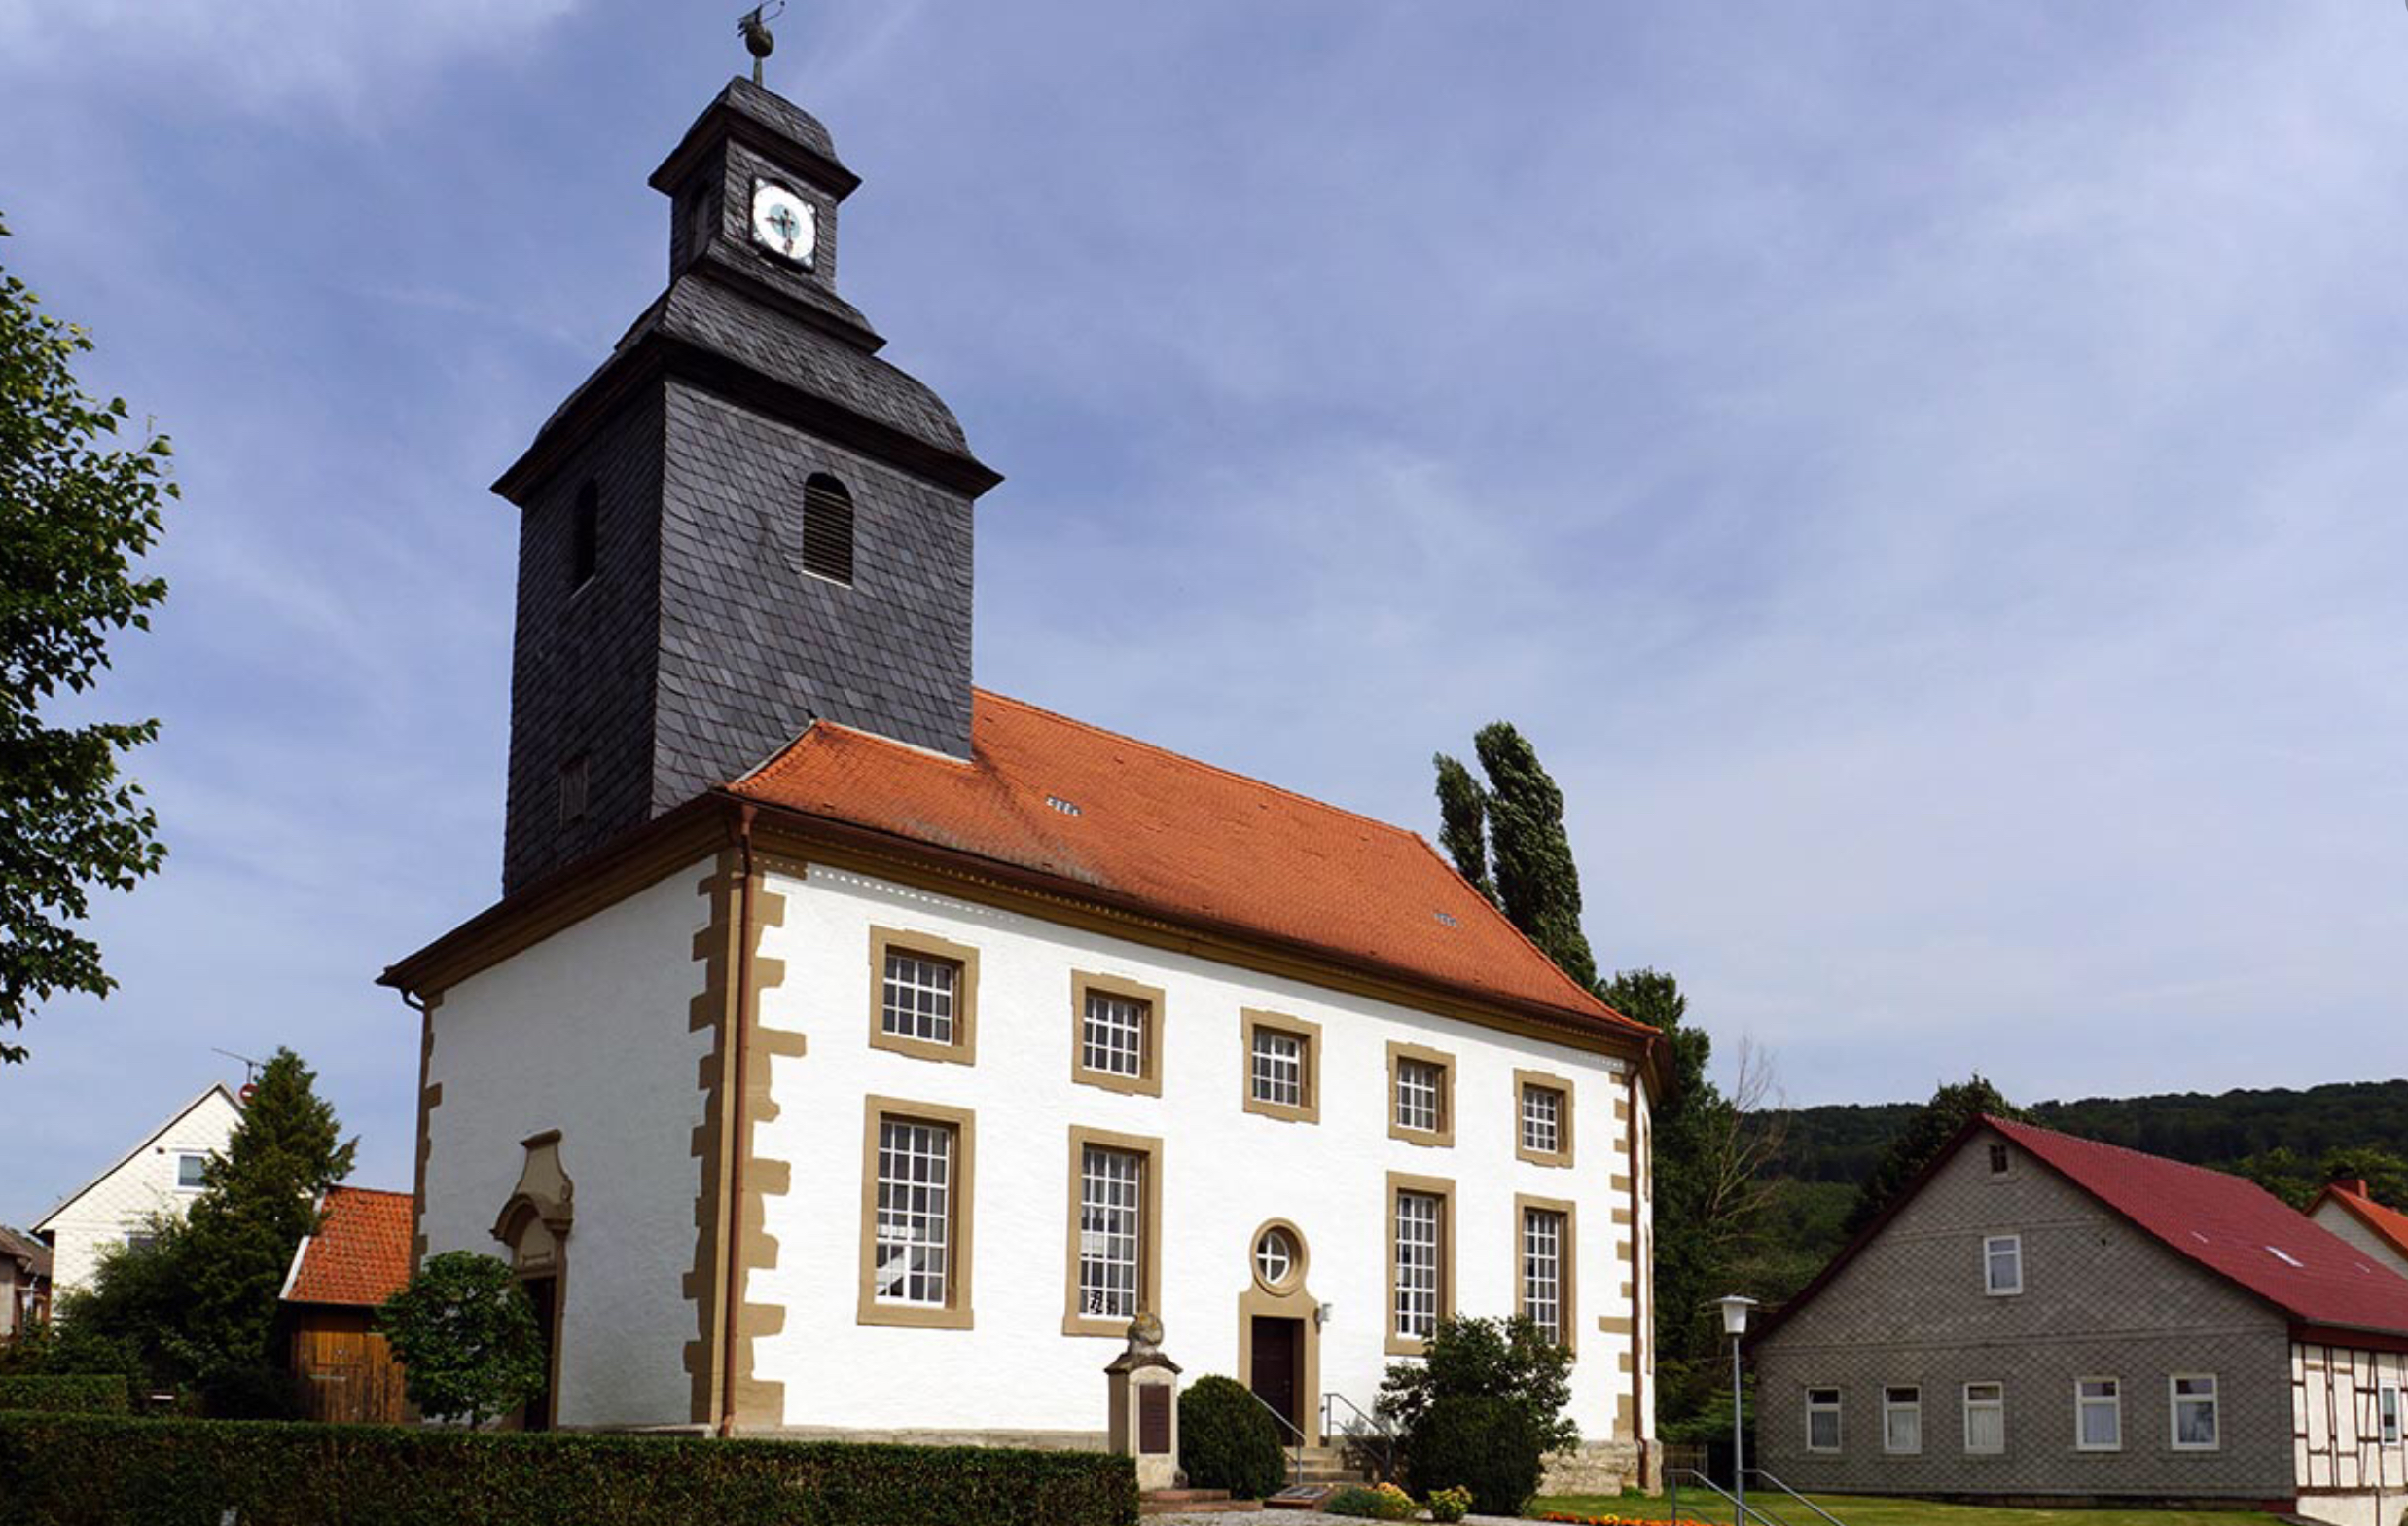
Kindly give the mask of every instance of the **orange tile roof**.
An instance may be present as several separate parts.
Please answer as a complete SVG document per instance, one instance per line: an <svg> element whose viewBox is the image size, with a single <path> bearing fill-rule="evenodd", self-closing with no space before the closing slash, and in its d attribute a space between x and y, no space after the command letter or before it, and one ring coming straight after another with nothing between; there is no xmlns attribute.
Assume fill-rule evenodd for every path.
<svg viewBox="0 0 2408 1526"><path fill-rule="evenodd" d="M1070 883L1163 917L1296 946L1472 995L1498 998L1635 1039L1655 1032L1615 1012L1563 972L1418 835L999 695L975 693L972 760L952 759L823 720L810 726L778 756L729 787L738 797L957 852Z"/></svg>
<svg viewBox="0 0 2408 1526"><path fill-rule="evenodd" d="M411 1193L338 1186L329 1188L321 1205L321 1222L317 1233L303 1240L283 1296L288 1303L376 1306L403 1288L410 1276L413 1199Z"/></svg>
<svg viewBox="0 0 2408 1526"><path fill-rule="evenodd" d="M2408 1214L2381 1204L2365 1193L2363 1181L2330 1183L2323 1188L2309 1210L2312 1215L2329 1198L2354 1217L2391 1249L2403 1256L2408 1256Z"/></svg>

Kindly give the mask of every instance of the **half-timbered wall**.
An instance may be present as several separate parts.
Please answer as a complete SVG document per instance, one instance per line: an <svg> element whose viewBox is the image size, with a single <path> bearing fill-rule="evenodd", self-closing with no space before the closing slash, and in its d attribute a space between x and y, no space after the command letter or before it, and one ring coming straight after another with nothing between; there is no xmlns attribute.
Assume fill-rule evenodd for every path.
<svg viewBox="0 0 2408 1526"><path fill-rule="evenodd" d="M2291 1347L2295 1463L2303 1514L2346 1526L2392 1526L2408 1507L2408 1437L2396 1436L2387 1445L2381 1433L2384 1391L2408 1389L2408 1354L2296 1342ZM2402 1408L2402 1425L2408 1428L2408 1407ZM2408 1396L2390 1401L2408 1406Z"/></svg>

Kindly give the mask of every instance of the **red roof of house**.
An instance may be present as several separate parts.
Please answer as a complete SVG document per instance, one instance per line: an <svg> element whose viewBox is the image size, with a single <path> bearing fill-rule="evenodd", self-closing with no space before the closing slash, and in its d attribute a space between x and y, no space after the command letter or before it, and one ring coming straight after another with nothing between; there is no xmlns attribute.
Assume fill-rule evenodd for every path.
<svg viewBox="0 0 2408 1526"><path fill-rule="evenodd" d="M730 787L738 796L1059 878L1169 918L1296 945L1476 994L1557 1009L1563 1016L1640 1039L1655 1031L1617 1014L1563 973L1418 835L996 694L975 693L972 760L953 759L826 721L815 722L779 755Z"/></svg>
<svg viewBox="0 0 2408 1526"><path fill-rule="evenodd" d="M287 1302L311 1304L378 1305L408 1283L411 1270L413 1197L411 1193L338 1186L328 1189L321 1204L321 1223L316 1233L302 1240L282 1296Z"/></svg>
<svg viewBox="0 0 2408 1526"><path fill-rule="evenodd" d="M2379 1238L2403 1256L2408 1256L2408 1215L2377 1202L2364 1191L2365 1183L2361 1181L2334 1182L2324 1187L2310 1208L2312 1215L2327 1201L2332 1201L2354 1216Z"/></svg>
<svg viewBox="0 0 2408 1526"><path fill-rule="evenodd" d="M2310 1324L2408 1335L2408 1279L2370 1264L2362 1253L2246 1179L2016 1122L1990 1117L1982 1120L2174 1251Z"/></svg>

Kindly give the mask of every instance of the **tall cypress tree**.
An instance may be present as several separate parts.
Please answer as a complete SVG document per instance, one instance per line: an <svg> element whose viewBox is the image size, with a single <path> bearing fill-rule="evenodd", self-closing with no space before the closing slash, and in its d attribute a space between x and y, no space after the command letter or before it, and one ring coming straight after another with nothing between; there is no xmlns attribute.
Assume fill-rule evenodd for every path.
<svg viewBox="0 0 2408 1526"><path fill-rule="evenodd" d="M1475 750L1490 782L1485 802L1497 900L1508 917L1582 986L1594 988L1597 978L1595 960L1580 924L1581 900L1578 873L1563 822L1564 796L1537 759L1534 748L1509 722L1497 721L1482 728L1475 736Z"/></svg>
<svg viewBox="0 0 2408 1526"><path fill-rule="evenodd" d="M315 1075L292 1050L280 1048L263 1069L225 1154L208 1162L202 1193L191 1209L179 1249L189 1270L189 1337L202 1380L270 1363L269 1341L280 1289L299 1241L316 1228L318 1195L350 1174L357 1141L343 1142L333 1107L314 1093Z"/></svg>
<svg viewBox="0 0 2408 1526"><path fill-rule="evenodd" d="M1432 758L1437 777L1436 790L1441 812L1440 844L1463 878L1493 904L1498 898L1490 871L1486 819L1487 793L1461 761L1440 752Z"/></svg>

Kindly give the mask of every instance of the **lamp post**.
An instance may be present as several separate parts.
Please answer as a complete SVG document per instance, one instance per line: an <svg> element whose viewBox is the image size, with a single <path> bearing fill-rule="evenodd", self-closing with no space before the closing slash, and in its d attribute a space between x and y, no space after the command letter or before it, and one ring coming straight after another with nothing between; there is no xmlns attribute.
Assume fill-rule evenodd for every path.
<svg viewBox="0 0 2408 1526"><path fill-rule="evenodd" d="M1715 1300L1721 1311L1724 1332L1731 1338L1733 1362L1733 1453L1734 1486L1738 1526L1745 1526L1745 1472L1743 1449L1743 1416L1741 1342L1745 1332L1750 1312L1758 1301L1743 1295L1729 1295Z"/></svg>

